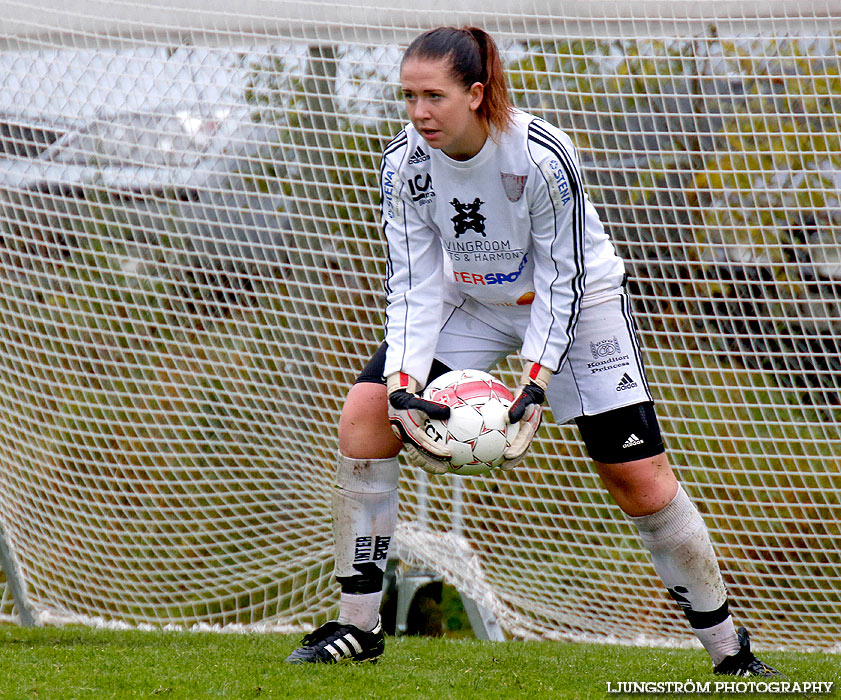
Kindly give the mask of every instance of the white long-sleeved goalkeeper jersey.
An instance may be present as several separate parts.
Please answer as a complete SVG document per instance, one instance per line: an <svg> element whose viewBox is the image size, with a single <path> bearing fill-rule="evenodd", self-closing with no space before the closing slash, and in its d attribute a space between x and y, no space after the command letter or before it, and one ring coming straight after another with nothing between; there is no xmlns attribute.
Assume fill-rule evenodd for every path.
<svg viewBox="0 0 841 700"><path fill-rule="evenodd" d="M530 306L530 315L521 350L523 357L558 372L566 358L582 303L589 297L620 287L625 269L584 191L575 149L566 133L542 120L517 109L511 128L488 139L479 154L466 161L457 161L428 146L410 123L384 149L380 175L382 220L388 246L385 376L400 370L424 382L434 354L445 301L457 305L466 301L519 312Z"/></svg>

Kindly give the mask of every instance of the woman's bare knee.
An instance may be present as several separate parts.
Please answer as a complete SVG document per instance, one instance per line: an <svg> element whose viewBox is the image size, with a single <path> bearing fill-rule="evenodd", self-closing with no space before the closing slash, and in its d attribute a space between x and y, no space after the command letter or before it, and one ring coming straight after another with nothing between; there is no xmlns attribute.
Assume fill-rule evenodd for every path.
<svg viewBox="0 0 841 700"><path fill-rule="evenodd" d="M362 382L353 385L348 393L339 422L339 448L341 453L347 457L358 459L382 459L396 456L402 448L402 444L392 431L388 418L387 407L387 394L385 385L376 383Z"/></svg>
<svg viewBox="0 0 841 700"><path fill-rule="evenodd" d="M597 470L605 486L618 505L627 515L634 516L648 515L660 510L671 502L677 492L678 484L667 457L664 453L653 457L617 464L596 463Z"/></svg>

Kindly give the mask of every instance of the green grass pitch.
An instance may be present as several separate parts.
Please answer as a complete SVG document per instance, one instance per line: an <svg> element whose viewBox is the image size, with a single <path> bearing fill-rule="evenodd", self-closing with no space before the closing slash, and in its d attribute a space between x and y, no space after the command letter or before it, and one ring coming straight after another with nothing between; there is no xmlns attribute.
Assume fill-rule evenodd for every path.
<svg viewBox="0 0 841 700"><path fill-rule="evenodd" d="M655 694L623 694L614 692L620 681L711 683L722 680L712 675L708 658L701 650L634 648L550 642L484 642L473 639L448 639L424 637L388 637L385 656L376 664L296 667L283 665L283 659L297 644L300 635L111 631L75 627L27 629L6 625L0 628L0 696L3 700L160 698L170 700L275 698L289 700L435 699L532 700L651 697ZM761 657L786 672L791 681L834 682L832 692L812 697L841 697L841 655L765 651ZM752 697L756 694L660 694L656 697ZM802 694L762 694L755 697L806 697Z"/></svg>

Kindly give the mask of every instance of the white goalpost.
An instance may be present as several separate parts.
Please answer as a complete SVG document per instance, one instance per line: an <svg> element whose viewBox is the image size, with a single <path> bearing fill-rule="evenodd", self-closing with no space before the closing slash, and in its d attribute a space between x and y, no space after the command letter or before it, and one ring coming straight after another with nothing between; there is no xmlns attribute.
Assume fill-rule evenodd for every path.
<svg viewBox="0 0 841 700"><path fill-rule="evenodd" d="M0 0L0 566L0 619L28 624L80 623L156 627L298 630L322 622L337 610L338 588L332 576L329 498L337 450L336 425L345 392L381 339L384 244L378 224L377 175L380 151L404 121L396 85L400 48L421 29L440 24L481 23L504 48L515 103L560 125L578 146L589 193L627 264L644 351L671 459L709 525L736 616L765 646L838 652L841 635L841 237L841 7L826 0L569 0L500 0L412 3L247 0L238 4L192 0ZM661 586L633 529L601 487L574 429L546 422L525 465L492 477L434 478L405 464L395 553L403 566L442 575L509 636L638 644L693 644L682 615ZM516 361L497 372L511 386Z"/></svg>

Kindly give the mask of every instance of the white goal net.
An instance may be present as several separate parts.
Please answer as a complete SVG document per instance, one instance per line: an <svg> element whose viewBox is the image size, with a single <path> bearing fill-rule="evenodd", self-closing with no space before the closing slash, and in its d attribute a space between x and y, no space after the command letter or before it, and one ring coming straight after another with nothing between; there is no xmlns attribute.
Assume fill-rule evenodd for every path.
<svg viewBox="0 0 841 700"><path fill-rule="evenodd" d="M419 30L435 24L481 23L503 46L516 103L568 130L579 149L590 194L628 266L651 379L673 464L710 526L736 615L766 645L837 650L841 631L841 307L841 6L829 1L516 1L425 3L425 10L406 9L410 3L248 0L237 4L193 1L0 0L0 518L21 594L37 621L295 629L322 622L337 609L338 590L332 575L329 498L337 448L336 427L344 393L381 338L384 244L379 227L376 177L379 153L404 119L396 87L400 47ZM402 472L397 553L406 565L434 570L495 613L503 628L515 636L660 643L689 641L688 626L659 583L634 531L600 486L573 428L546 423L526 465L499 477L429 478L407 465ZM9 585L3 585L0 614L18 620ZM499 370L509 385L516 362Z"/></svg>

